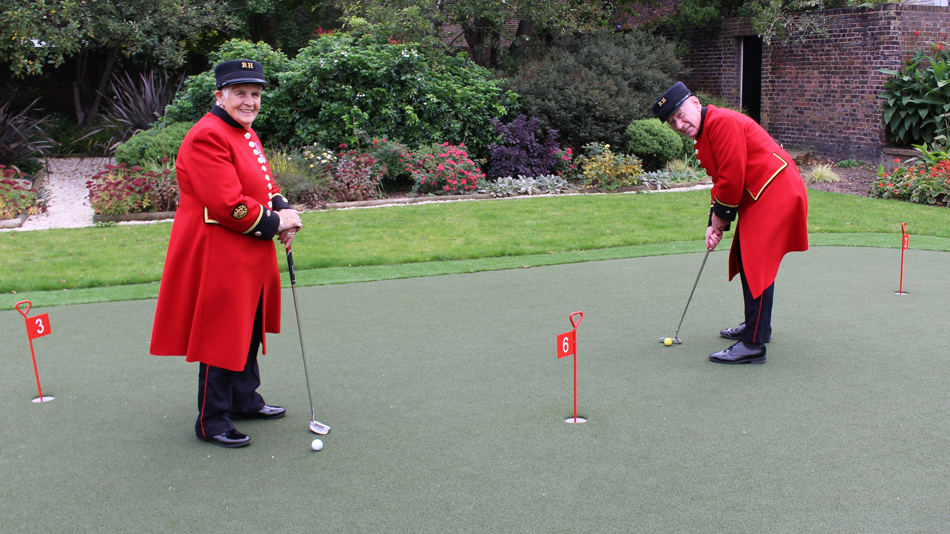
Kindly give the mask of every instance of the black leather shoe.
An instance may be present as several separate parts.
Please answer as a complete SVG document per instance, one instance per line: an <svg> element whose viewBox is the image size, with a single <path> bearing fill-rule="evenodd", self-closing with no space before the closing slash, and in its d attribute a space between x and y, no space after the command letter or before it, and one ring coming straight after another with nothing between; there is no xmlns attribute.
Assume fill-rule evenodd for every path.
<svg viewBox="0 0 950 534"><path fill-rule="evenodd" d="M283 417L286 413L286 409L278 406L270 406L265 404L258 412L233 414L235 418L252 419L277 419Z"/></svg>
<svg viewBox="0 0 950 534"><path fill-rule="evenodd" d="M741 335L745 329L746 325L744 322L737 326L737 327L725 329L720 331L721 337L732 340L741 340ZM764 339L764 343L770 343L770 334L767 334Z"/></svg>
<svg viewBox="0 0 950 534"><path fill-rule="evenodd" d="M753 345L740 341L722 351L714 353L709 356L710 361L717 363L730 364L741 364L745 363L758 364L766 363L766 348L764 344Z"/></svg>
<svg viewBox="0 0 950 534"><path fill-rule="evenodd" d="M205 441L227 448L236 448L245 446L251 443L251 438L235 429L228 430L229 431L209 437L201 438Z"/></svg>

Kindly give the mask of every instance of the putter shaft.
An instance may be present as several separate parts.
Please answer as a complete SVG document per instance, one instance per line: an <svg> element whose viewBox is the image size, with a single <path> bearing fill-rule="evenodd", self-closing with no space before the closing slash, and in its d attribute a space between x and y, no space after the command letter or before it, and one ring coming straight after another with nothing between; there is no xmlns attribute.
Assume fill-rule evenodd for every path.
<svg viewBox="0 0 950 534"><path fill-rule="evenodd" d="M678 335L687 311L696 288L699 280L702 273L710 252L710 249L707 248L705 255L690 294L674 336L674 340L679 340Z"/></svg>
<svg viewBox="0 0 950 534"><path fill-rule="evenodd" d="M320 434L325 434L329 431L330 427L316 421L308 372L307 367L299 310L296 294L295 283L295 273L292 256L292 251L288 247L287 252L288 270L290 278L296 318L297 323L304 371L308 394L308 398L311 411L311 422L310 427L313 432ZM316 423L317 429L314 428Z"/></svg>

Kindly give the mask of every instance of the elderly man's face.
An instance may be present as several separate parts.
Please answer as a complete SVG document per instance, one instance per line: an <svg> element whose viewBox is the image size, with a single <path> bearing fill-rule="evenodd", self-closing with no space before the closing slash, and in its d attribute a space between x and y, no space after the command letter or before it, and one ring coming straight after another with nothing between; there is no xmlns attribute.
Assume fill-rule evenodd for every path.
<svg viewBox="0 0 950 534"><path fill-rule="evenodd" d="M690 96L683 104L667 121L673 129L686 136L693 138L698 135L702 117L701 110L701 104L696 96Z"/></svg>
<svg viewBox="0 0 950 534"><path fill-rule="evenodd" d="M215 91L215 95L218 105L223 109L236 121L248 130L259 113L262 89L261 85L253 84L237 84L231 86L227 86L220 90Z"/></svg>

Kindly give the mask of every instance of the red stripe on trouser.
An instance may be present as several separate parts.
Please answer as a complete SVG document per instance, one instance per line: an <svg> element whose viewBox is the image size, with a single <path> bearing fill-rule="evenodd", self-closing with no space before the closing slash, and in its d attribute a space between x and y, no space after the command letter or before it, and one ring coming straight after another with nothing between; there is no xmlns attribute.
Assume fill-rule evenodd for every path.
<svg viewBox="0 0 950 534"><path fill-rule="evenodd" d="M199 420L201 428L201 432L203 437L207 437L203 424L205 406L207 397L208 373L206 368L205 376L204 391L202 397L202 404L201 411L199 416Z"/></svg>
<svg viewBox="0 0 950 534"><path fill-rule="evenodd" d="M760 322L762 306L761 299L764 297L760 296L759 299L760 300L758 308L758 312L756 320L755 327L753 330L753 344L757 343L756 341L758 329L758 326Z"/></svg>

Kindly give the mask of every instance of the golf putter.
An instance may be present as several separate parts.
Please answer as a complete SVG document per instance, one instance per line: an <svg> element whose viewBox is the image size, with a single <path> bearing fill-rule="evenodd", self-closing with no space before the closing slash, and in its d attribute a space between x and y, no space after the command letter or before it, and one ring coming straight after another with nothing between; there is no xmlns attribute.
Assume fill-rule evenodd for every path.
<svg viewBox="0 0 950 534"><path fill-rule="evenodd" d="M300 318L295 289L295 272L292 257L291 247L287 245L287 256L288 268L291 284L299 336L304 370L311 412L311 421L309 425L310 430L315 433L321 435L327 434L331 427L316 420L307 368Z"/></svg>
<svg viewBox="0 0 950 534"><path fill-rule="evenodd" d="M673 338L673 344L680 344L683 342L677 337L681 327L690 303L709 255L710 249L707 248L704 258L691 291L687 302ZM665 344L665 338L661 338L660 342Z"/></svg>

